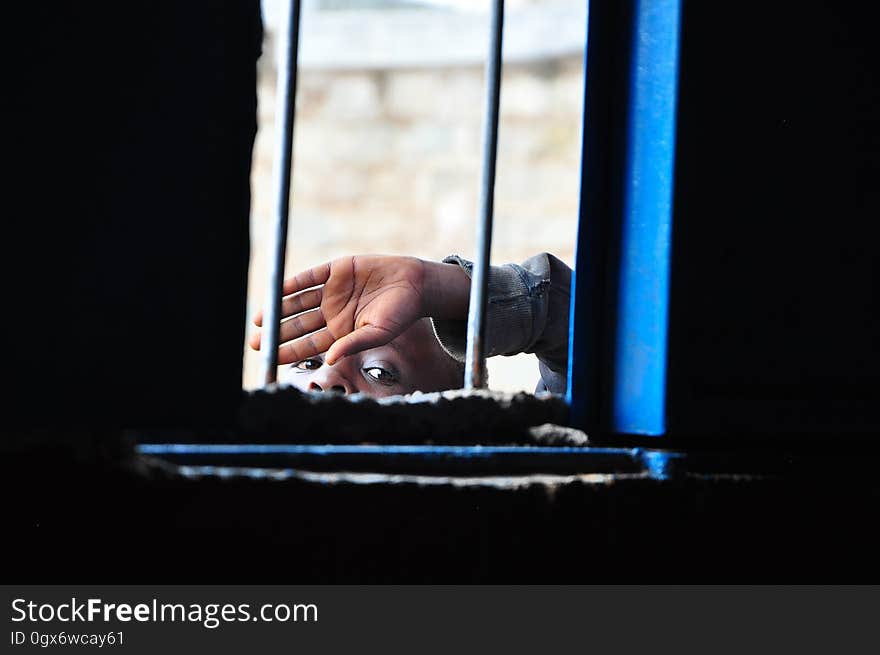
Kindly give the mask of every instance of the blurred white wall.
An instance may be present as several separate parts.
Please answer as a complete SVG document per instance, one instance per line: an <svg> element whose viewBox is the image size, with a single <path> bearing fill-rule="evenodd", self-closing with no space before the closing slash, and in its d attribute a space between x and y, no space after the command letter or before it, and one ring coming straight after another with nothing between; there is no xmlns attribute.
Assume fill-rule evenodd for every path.
<svg viewBox="0 0 880 655"><path fill-rule="evenodd" d="M378 252L438 259L453 252L472 258L477 211L483 95L483 69L487 40L486 1L466 4L483 11L461 11L455 8L321 9L321 0L305 5L302 19L301 58L295 134L292 207L287 266L288 275L343 254ZM580 0L507 2L493 249L493 264L520 260L546 249L572 265L578 203L583 40L586 3ZM268 32L259 77L260 126L253 165L252 255L248 305L251 315L262 303L266 272L267 229L272 208L272 153L275 94L274 30L279 16L277 0L263 0ZM532 391L538 379L536 359L528 355L489 360L492 388ZM244 382L247 389L258 385L258 358L246 348Z"/></svg>

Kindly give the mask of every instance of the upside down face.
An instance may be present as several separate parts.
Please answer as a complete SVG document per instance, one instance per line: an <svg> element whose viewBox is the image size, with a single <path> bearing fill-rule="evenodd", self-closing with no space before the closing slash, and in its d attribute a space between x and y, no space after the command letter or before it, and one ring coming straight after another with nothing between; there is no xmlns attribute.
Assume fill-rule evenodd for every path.
<svg viewBox="0 0 880 655"><path fill-rule="evenodd" d="M407 330L387 344L343 358L332 365L325 364L325 353L284 366L279 372L279 381L291 384L301 390L313 392L334 392L347 395L357 393L378 397L406 394L416 391L429 392L461 387L461 370L442 348L434 335L429 320L425 319L416 322Z"/></svg>

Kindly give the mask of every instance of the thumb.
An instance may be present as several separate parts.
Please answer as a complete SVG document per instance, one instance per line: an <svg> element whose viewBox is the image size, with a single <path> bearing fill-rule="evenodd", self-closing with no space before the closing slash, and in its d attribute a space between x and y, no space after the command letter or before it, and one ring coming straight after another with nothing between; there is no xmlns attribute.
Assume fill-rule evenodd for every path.
<svg viewBox="0 0 880 655"><path fill-rule="evenodd" d="M332 346L328 349L325 360L328 365L333 365L340 359L368 349L377 347L387 344L398 335L390 330L372 325L366 325L354 331L335 341Z"/></svg>

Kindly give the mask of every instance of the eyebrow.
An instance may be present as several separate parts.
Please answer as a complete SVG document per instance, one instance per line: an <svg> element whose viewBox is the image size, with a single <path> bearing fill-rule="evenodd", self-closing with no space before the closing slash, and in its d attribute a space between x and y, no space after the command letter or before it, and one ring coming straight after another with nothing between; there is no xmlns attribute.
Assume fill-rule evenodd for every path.
<svg viewBox="0 0 880 655"><path fill-rule="evenodd" d="M371 349L358 353L362 355L370 351L379 349L387 347L391 347L394 351L401 359L403 361L408 361L409 358L401 348L400 346L392 341L391 341Z"/></svg>
<svg viewBox="0 0 880 655"><path fill-rule="evenodd" d="M386 344L396 351L395 352L402 357L406 357L405 356L402 350L397 343L396 343L392 340Z"/></svg>

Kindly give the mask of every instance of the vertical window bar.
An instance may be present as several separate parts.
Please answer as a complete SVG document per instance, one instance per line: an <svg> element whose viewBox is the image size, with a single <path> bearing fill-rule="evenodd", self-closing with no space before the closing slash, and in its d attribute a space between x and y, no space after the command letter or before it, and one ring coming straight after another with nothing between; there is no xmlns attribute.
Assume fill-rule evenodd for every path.
<svg viewBox="0 0 880 655"><path fill-rule="evenodd" d="M586 69L581 204L571 316L569 390L573 424L591 430L657 436L665 433L667 339L676 106L677 102L680 0L593 0L589 5Z"/></svg>
<svg viewBox="0 0 880 655"><path fill-rule="evenodd" d="M630 72L630 105L627 135L619 262L617 274L617 321L615 339L610 418L614 432L659 436L665 432L665 406L672 200L677 96L680 0L637 0Z"/></svg>
<svg viewBox="0 0 880 655"><path fill-rule="evenodd" d="M300 0L290 0L282 3L284 12L278 33L277 51L276 120L276 149L274 155L274 180L275 202L270 239L273 246L271 251L266 299L263 315L261 352L264 384L274 383L277 378L278 355L282 290L285 266L291 190L293 133L294 129L300 13Z"/></svg>
<svg viewBox="0 0 880 655"><path fill-rule="evenodd" d="M486 65L486 91L483 121L482 168L480 195L480 212L476 236L476 256L472 274L468 316L465 371L465 389L485 388L487 381L485 356L486 312L492 231L501 80L503 23L504 19L504 0L493 0L491 5L489 50Z"/></svg>
<svg viewBox="0 0 880 655"><path fill-rule="evenodd" d="M581 138L580 202L576 241L574 273L571 280L567 400L570 410L570 424L593 433L599 427L601 347L602 300L600 286L602 275L602 222L597 219L604 214L602 206L606 195L600 192L608 186L606 161L609 149L603 139L609 132L601 127L607 124L607 103L603 102L604 90L609 86L608 75L599 64L609 57L601 56L608 48L612 26L607 17L607 4L599 0L586 0L587 12L583 73L583 96Z"/></svg>

